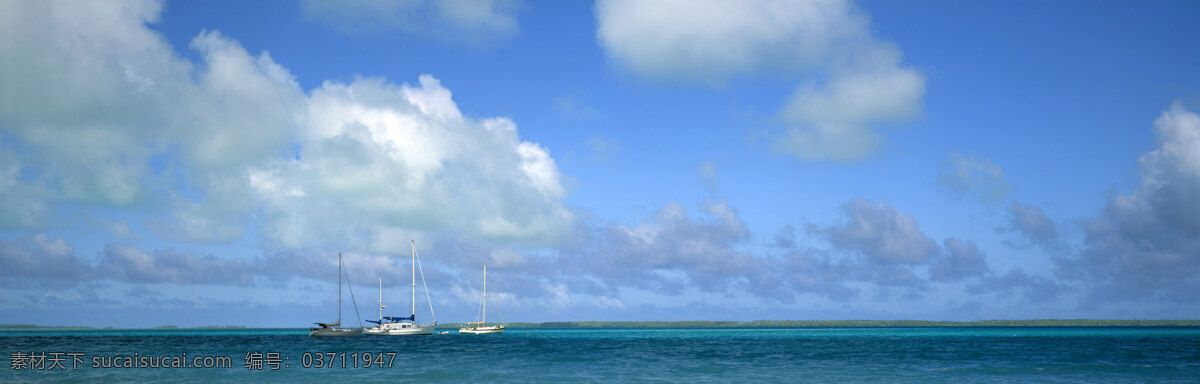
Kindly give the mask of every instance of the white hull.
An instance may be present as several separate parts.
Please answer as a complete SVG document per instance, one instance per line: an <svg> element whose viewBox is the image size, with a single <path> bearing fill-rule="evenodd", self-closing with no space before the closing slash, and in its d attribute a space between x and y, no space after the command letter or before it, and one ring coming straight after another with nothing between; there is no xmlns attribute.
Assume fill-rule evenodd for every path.
<svg viewBox="0 0 1200 384"><path fill-rule="evenodd" d="M480 326L464 327L459 329L459 334L494 334L501 333L505 329L504 325L500 325L498 326Z"/></svg>
<svg viewBox="0 0 1200 384"><path fill-rule="evenodd" d="M355 337L359 336L363 333L363 329L330 328L312 328L310 331L309 337Z"/></svg>
<svg viewBox="0 0 1200 384"><path fill-rule="evenodd" d="M394 336L417 335L432 335L436 327L436 325L429 324L421 326L409 326L405 327L399 326L392 326L396 324L394 323L367 329L364 333L367 335L382 336Z"/></svg>

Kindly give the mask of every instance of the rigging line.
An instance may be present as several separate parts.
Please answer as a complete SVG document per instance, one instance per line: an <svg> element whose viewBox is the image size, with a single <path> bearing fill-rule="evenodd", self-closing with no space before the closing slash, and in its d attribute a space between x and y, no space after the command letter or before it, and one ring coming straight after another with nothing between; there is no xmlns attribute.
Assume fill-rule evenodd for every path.
<svg viewBox="0 0 1200 384"><path fill-rule="evenodd" d="M417 261L417 265L421 275L422 281L430 308L432 320L435 325L437 323L436 319L436 315L434 312L431 299L430 300L429 292L425 278L423 273L423 269L420 262L419 255L414 251L415 257Z"/></svg>
<svg viewBox="0 0 1200 384"><path fill-rule="evenodd" d="M485 301L481 301L481 306L477 308L477 312L476 316L474 320L477 322L480 322L482 314L483 314Z"/></svg>
<svg viewBox="0 0 1200 384"><path fill-rule="evenodd" d="M495 305L499 314L501 321L501 323L504 323L501 307L498 304L498 299L495 297L499 295L497 294L493 296L493 302Z"/></svg>
<svg viewBox="0 0 1200 384"><path fill-rule="evenodd" d="M348 272L347 270L343 269L343 274L345 275L347 282L347 286L352 296L352 302L354 306L356 313L357 318L358 316L359 324L360 328L363 328L362 323L361 316L358 311L356 300L354 296L351 283L349 279Z"/></svg>

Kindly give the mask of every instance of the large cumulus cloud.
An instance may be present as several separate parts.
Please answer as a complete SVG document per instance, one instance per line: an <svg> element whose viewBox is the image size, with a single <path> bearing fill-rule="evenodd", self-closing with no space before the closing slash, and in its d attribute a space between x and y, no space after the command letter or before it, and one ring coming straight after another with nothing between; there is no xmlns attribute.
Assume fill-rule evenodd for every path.
<svg viewBox="0 0 1200 384"><path fill-rule="evenodd" d="M178 109L171 106L189 85L184 81L193 66L176 58L162 37L148 31L144 24L158 20L162 4L152 1L133 1L121 3L7 2L0 4L0 70L0 127L3 131L4 152L21 155L7 162L19 177L19 182L6 184L3 194L23 197L31 206L45 207L45 197L122 206L135 205L150 195L142 177L149 169L147 158L163 145L161 132ZM27 224L42 224L45 217L30 217L38 212L7 210L0 221Z"/></svg>
<svg viewBox="0 0 1200 384"><path fill-rule="evenodd" d="M268 237L288 246L321 245L311 236L321 233L343 234L324 240L343 239L357 233L365 236L369 246L377 251L397 247L386 240L392 229L458 232L485 238L550 242L569 226L574 216L560 204L566 195L557 166L546 147L520 139L514 123L506 118L471 119L462 115L439 79L424 74L419 86L390 84L381 79L361 79L349 84L327 82L312 92L308 108L309 128L301 139L304 144L295 159L279 160L251 170L251 187L256 196L269 203L266 212L272 218L263 230Z"/></svg>
<svg viewBox="0 0 1200 384"><path fill-rule="evenodd" d="M1085 235L1083 249L1077 257L1059 258L1060 276L1082 282L1088 287L1088 302L1095 304L1129 300L1159 300L1178 303L1194 303L1200 299L1200 198L1200 125L1200 116L1177 102L1153 121L1158 147L1139 158L1141 182L1132 193L1110 197L1102 215L1083 224Z"/></svg>
<svg viewBox="0 0 1200 384"><path fill-rule="evenodd" d="M291 249L339 243L366 250L402 252L406 247L388 241L426 232L447 232L533 244L553 243L575 218L561 205L567 194L549 148L521 139L514 122L504 117L465 117L438 78L422 74L415 85L395 84L381 78L361 78L349 83L327 82L306 94L283 65L274 61L267 51L252 56L235 40L216 31L200 31L190 44L199 61L188 61L146 24L156 22L163 9L159 1L84 3L49 1L1 4L0 95L0 197L0 226L16 229L45 227L57 205L70 204L88 210L118 209L129 220L165 239L188 242L231 242L253 232L268 248Z"/></svg>

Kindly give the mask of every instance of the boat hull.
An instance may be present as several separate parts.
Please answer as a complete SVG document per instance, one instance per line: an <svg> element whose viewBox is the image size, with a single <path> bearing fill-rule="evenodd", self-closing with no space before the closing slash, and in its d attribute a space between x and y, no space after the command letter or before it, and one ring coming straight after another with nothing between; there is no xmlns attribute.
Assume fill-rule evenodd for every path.
<svg viewBox="0 0 1200 384"><path fill-rule="evenodd" d="M497 326L487 326L465 327L459 329L459 334L495 334L502 333L505 327L502 325Z"/></svg>
<svg viewBox="0 0 1200 384"><path fill-rule="evenodd" d="M428 325L411 327L376 327L365 330L363 334L373 336L397 336L420 335L432 335L436 327L435 325Z"/></svg>
<svg viewBox="0 0 1200 384"><path fill-rule="evenodd" d="M310 330L309 337L356 337L363 334L363 329L330 328L312 328Z"/></svg>

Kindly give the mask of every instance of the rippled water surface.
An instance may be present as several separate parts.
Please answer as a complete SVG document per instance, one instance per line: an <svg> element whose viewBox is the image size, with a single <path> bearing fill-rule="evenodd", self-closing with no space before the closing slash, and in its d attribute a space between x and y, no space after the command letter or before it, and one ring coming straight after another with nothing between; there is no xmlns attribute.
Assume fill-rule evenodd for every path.
<svg viewBox="0 0 1200 384"><path fill-rule="evenodd" d="M835 329L638 329L510 329L501 335L439 335L419 337L364 337L343 339L313 339L299 329L0 331L0 358L5 364L0 382L159 381L184 382L242 381L352 382L578 382L925 382L1200 382L1200 328L861 328ZM216 363L225 356L230 366L207 368L131 368L105 367L121 362L147 365L152 358ZM277 371L268 364L246 368L249 354L278 354ZM39 354L47 356L40 368L30 366ZM57 355L63 367L46 368Z"/></svg>

